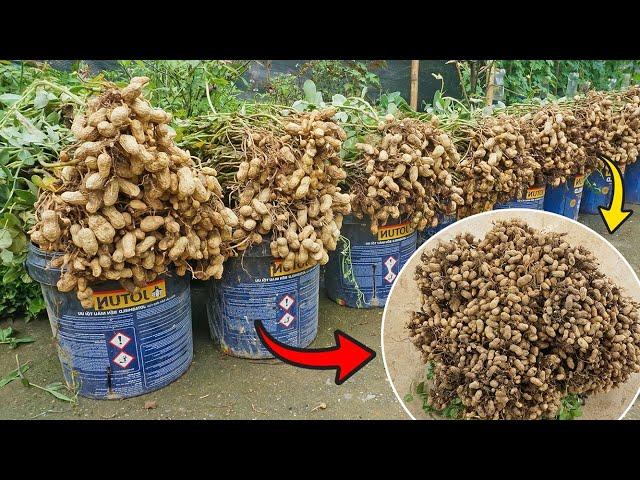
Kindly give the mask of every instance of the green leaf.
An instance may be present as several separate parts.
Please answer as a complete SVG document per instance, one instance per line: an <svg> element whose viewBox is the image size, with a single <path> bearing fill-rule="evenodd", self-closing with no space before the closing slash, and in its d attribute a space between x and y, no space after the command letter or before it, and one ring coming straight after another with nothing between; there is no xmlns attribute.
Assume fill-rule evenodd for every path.
<svg viewBox="0 0 640 480"><path fill-rule="evenodd" d="M303 87L303 91L305 95L305 99L310 103L314 103L316 99L316 92L317 92L315 83L312 80L308 79L304 82Z"/></svg>
<svg viewBox="0 0 640 480"><path fill-rule="evenodd" d="M341 106L342 105L346 102L347 98L340 94L336 94L332 96L332 104L335 105Z"/></svg>
<svg viewBox="0 0 640 480"><path fill-rule="evenodd" d="M14 193L15 196L20 200L25 203L29 205L33 205L35 202L37 198L33 193L32 191L26 190L20 190L16 189Z"/></svg>
<svg viewBox="0 0 640 480"><path fill-rule="evenodd" d="M46 306L43 297L38 297L30 300L27 307L27 310L31 317L35 317L44 310Z"/></svg>
<svg viewBox="0 0 640 480"><path fill-rule="evenodd" d="M404 398L404 401L407 402L412 402L414 399L413 395L411 393L407 393Z"/></svg>
<svg viewBox="0 0 640 480"><path fill-rule="evenodd" d="M61 393L60 390L65 387L60 382L56 382L44 387L44 390L61 400L71 403L75 403L76 401L75 399Z"/></svg>
<svg viewBox="0 0 640 480"><path fill-rule="evenodd" d="M0 249L6 249L12 244L13 240L11 234L9 230L5 228L0 228Z"/></svg>
<svg viewBox="0 0 640 480"><path fill-rule="evenodd" d="M60 142L60 137L58 133L54 128L49 125L46 125L45 128L47 135L49 138L50 142L56 144Z"/></svg>
<svg viewBox="0 0 640 480"><path fill-rule="evenodd" d="M428 380L432 380L434 378L436 365L434 361L431 361L427 363L426 370L426 377Z"/></svg>
<svg viewBox="0 0 640 480"><path fill-rule="evenodd" d="M4 275L2 279L2 284L7 285L13 282L20 277L20 275L21 271L16 268L12 268L7 271Z"/></svg>
<svg viewBox="0 0 640 480"><path fill-rule="evenodd" d="M0 328L0 341L4 342L8 340L13 334L13 330L12 327L8 327L4 329Z"/></svg>
<svg viewBox="0 0 640 480"><path fill-rule="evenodd" d="M45 117L46 122L50 124L55 124L55 125L59 124L61 119L60 115L60 111L54 110Z"/></svg>
<svg viewBox="0 0 640 480"><path fill-rule="evenodd" d="M35 164L36 159L28 150L24 149L18 153L17 157L23 164L27 166L31 166ZM24 139L34 139L35 143L39 143L37 136L31 136L25 133Z"/></svg>
<svg viewBox="0 0 640 480"><path fill-rule="evenodd" d="M345 113L347 112L338 112L334 115L334 119L339 122L346 122L348 119L348 115Z"/></svg>
<svg viewBox="0 0 640 480"><path fill-rule="evenodd" d="M13 259L14 255L12 251L4 249L6 250L0 250L0 260L4 265L9 266L11 263Z"/></svg>
<svg viewBox="0 0 640 480"><path fill-rule="evenodd" d="M582 405L581 400L579 396L574 394L570 394L563 398L562 401L561 406L557 414L556 418L560 420L572 420L581 416L582 416L582 411L581 409Z"/></svg>
<svg viewBox="0 0 640 480"><path fill-rule="evenodd" d="M0 165L5 165L9 162L10 158L10 153L9 149L5 148L4 149L0 149Z"/></svg>
<svg viewBox="0 0 640 480"><path fill-rule="evenodd" d="M15 369L5 376L0 379L0 388L1 388L15 380L21 378L21 374L24 374L30 367L29 363L21 365L19 369Z"/></svg>
<svg viewBox="0 0 640 480"><path fill-rule="evenodd" d="M0 102L5 104L5 105L9 106L18 101L22 97L19 95L10 93L7 93L0 95Z"/></svg>
<svg viewBox="0 0 640 480"><path fill-rule="evenodd" d="M26 144L29 143L42 143L46 137L44 133L34 125L32 121L23 115L19 112L16 112L16 117L25 129L27 132L22 134L22 142Z"/></svg>
<svg viewBox="0 0 640 480"><path fill-rule="evenodd" d="M21 227L21 223L17 216L13 214L10 212L5 212L0 219L0 224L6 227L15 227L19 228Z"/></svg>
<svg viewBox="0 0 640 480"><path fill-rule="evenodd" d="M44 108L48 105L49 101L49 96L45 90L41 89L37 91L37 92L34 99L33 104L36 109L40 109L40 110Z"/></svg>
<svg viewBox="0 0 640 480"><path fill-rule="evenodd" d="M13 237L13 243L9 249L14 255L14 256L22 254L25 251L27 243L26 235L22 232L18 232L18 234Z"/></svg>
<svg viewBox="0 0 640 480"><path fill-rule="evenodd" d="M305 101L301 100L297 100L297 101L293 103L292 108L297 111L299 112L303 112L309 105L309 103Z"/></svg>

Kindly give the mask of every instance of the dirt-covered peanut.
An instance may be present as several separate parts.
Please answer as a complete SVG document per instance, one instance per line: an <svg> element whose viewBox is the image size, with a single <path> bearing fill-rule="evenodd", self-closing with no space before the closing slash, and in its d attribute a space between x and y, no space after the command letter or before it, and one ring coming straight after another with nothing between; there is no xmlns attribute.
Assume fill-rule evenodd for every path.
<svg viewBox="0 0 640 480"><path fill-rule="evenodd" d="M537 231L520 220L496 222L481 240L470 233L461 234L423 253L414 275L421 293L422 308L414 313L407 325L412 341L421 353L424 362L433 364L434 378L428 389L428 403L438 410L446 408L452 399L459 399L461 418L512 419L554 418L567 394L585 396L609 390L627 381L632 374L640 371L640 357L635 353L640 346L640 304L628 297L608 278L599 271L597 258L584 247L567 242L562 233Z"/></svg>

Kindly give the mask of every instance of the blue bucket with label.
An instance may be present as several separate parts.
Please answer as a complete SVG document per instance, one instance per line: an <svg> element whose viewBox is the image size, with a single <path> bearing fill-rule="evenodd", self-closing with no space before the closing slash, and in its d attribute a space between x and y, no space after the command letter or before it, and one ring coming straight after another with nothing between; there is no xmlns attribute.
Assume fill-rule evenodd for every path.
<svg viewBox="0 0 640 480"><path fill-rule="evenodd" d="M437 216L438 220L438 224L434 227L428 227L421 231L417 231L417 246L421 245L438 232L450 225L456 221L456 216L438 213Z"/></svg>
<svg viewBox="0 0 640 480"><path fill-rule="evenodd" d="M585 179L585 175L569 176L566 182L558 186L547 185L544 200L544 210L550 212L559 214L572 219L577 220L580 207Z"/></svg>
<svg viewBox="0 0 640 480"><path fill-rule="evenodd" d="M130 293L123 289L118 282L108 281L92 284L94 307L85 310L77 300L75 292L62 293L55 287L62 270L50 267L49 263L54 256L30 245L26 263L27 273L36 281L40 283L64 376L69 387L84 397L100 399L118 399L142 395L164 387L180 377L190 366L193 356L193 347L189 277L165 274L136 292Z"/></svg>
<svg viewBox="0 0 640 480"><path fill-rule="evenodd" d="M494 210L516 208L524 208L538 210L544 210L544 203L546 187L544 186L535 186L529 187L520 194L517 197L506 202L498 203L494 205Z"/></svg>
<svg viewBox="0 0 640 480"><path fill-rule="evenodd" d="M611 201L613 181L609 170L605 167L602 171L598 170L593 171L586 179L582 201L580 207L580 213L591 214L599 214L599 206L608 207ZM620 167L623 174L625 168Z"/></svg>
<svg viewBox="0 0 640 480"><path fill-rule="evenodd" d="M415 251L417 244L417 235L408 221L380 227L376 236L371 233L369 219L358 220L350 214L344 218L341 230L341 238L335 251L331 252L326 267L325 285L327 296L338 304L356 308L365 308L382 307L401 268Z"/></svg>
<svg viewBox="0 0 640 480"><path fill-rule="evenodd" d="M624 176L625 201L634 204L640 204L640 161L636 161L633 163L626 165Z"/></svg>
<svg viewBox="0 0 640 480"><path fill-rule="evenodd" d="M254 320L261 320L266 331L278 341L292 347L305 348L314 340L317 334L319 298L319 266L297 265L285 270L283 260L272 258L269 243L265 241L226 261L223 275L220 280L210 281L210 293L207 305L207 312L211 336L220 346L223 352L238 357L257 359L273 357L260 340L255 330Z"/></svg>

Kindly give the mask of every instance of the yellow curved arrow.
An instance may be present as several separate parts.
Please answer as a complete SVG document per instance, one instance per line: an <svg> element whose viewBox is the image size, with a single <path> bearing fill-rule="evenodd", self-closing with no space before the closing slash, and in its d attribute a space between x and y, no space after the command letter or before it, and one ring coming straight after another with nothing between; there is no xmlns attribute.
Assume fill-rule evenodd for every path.
<svg viewBox="0 0 640 480"><path fill-rule="evenodd" d="M611 235L630 217L633 212L632 210L624 210L624 189L621 172L618 166L614 164L608 159L603 159L607 164L612 176L613 182L612 188L613 188L611 203L608 207L600 206L598 208L606 226Z"/></svg>

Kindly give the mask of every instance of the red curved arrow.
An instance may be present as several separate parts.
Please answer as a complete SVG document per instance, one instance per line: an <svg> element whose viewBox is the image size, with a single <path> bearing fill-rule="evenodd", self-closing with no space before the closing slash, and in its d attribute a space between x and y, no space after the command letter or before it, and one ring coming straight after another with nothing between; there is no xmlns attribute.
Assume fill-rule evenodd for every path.
<svg viewBox="0 0 640 480"><path fill-rule="evenodd" d="M305 349L288 346L275 340L266 330L260 320L255 320L254 325L260 339L266 348L276 357L285 362L295 366L311 369L337 369L335 380L336 385L341 384L361 369L376 356L376 352L338 329L334 333L337 346L317 349Z"/></svg>

